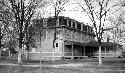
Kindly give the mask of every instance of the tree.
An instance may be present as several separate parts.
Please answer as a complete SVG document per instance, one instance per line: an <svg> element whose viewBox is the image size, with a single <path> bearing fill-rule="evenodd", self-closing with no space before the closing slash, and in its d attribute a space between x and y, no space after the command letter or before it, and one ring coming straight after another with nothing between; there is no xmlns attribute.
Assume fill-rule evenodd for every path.
<svg viewBox="0 0 125 73"><path fill-rule="evenodd" d="M119 42L123 42L121 41L122 37L123 37L125 36L121 36L123 35L121 34L125 32L124 28L125 24L124 26L125 22L124 19L125 19L124 15L125 15L125 13L124 13L125 11L122 11L121 10L117 16L116 14L113 18L113 16L109 17L109 22L110 20L111 25L112 26L108 27L108 31L110 28L110 32L113 33L114 37L113 36L114 42L121 43Z"/></svg>
<svg viewBox="0 0 125 73"><path fill-rule="evenodd" d="M21 0L16 1L18 0L8 0L6 1L2 0L2 4L3 4L5 8L9 9L9 10L12 14L15 20L17 27L19 35L18 33L19 48L18 57L18 62L19 64L22 63L21 58L21 54L22 44L24 44L25 39L24 41L25 36L26 34L26 40L28 37L28 30L27 32L29 25L30 27L30 22L33 17L33 15L37 12L37 8L41 7L42 6L41 1L42 0L27 0L29 1ZM27 40L26 42L28 42Z"/></svg>
<svg viewBox="0 0 125 73"><path fill-rule="evenodd" d="M0 53L2 49L3 46L4 48L3 44L4 46L6 42L1 41L6 39L2 39L9 35L8 33L12 32L10 27L12 27L12 23L15 23L12 21L12 17L13 17L11 13L10 13L8 9L4 8L3 4L2 6L2 1L0 1ZM5 38L8 39L8 40L5 41L8 41L9 39L9 38ZM1 57L1 52L0 54L0 59Z"/></svg>
<svg viewBox="0 0 125 73"><path fill-rule="evenodd" d="M94 26L96 37L99 44L99 65L102 65L101 52L101 45L102 35L104 31L104 27L106 24L107 17L117 11L121 8L121 7L122 6L118 7L119 4L120 3L113 4L110 6L109 7L110 0L84 0L85 5L84 3L83 7L79 2L79 4L82 9L84 13L85 11L87 15L91 21L93 26ZM115 9L115 7L117 7L119 8ZM111 11L112 9L112 13Z"/></svg>
<svg viewBox="0 0 125 73"><path fill-rule="evenodd" d="M55 11L54 14L54 19L55 17L54 21L55 23L54 27L55 29L53 43L53 53L55 48L56 34L57 30L56 27L58 23L58 18L59 14L63 11L65 11L64 8L66 4L66 2L67 4L69 0L56 0L54 4L54 1L52 0L52 2L51 2L54 6ZM53 56L53 62L54 60L54 54Z"/></svg>

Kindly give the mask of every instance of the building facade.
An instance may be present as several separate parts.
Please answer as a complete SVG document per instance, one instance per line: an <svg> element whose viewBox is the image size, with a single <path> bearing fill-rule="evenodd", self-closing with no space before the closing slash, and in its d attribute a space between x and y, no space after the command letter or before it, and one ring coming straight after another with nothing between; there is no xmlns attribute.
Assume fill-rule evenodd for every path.
<svg viewBox="0 0 125 73"><path fill-rule="evenodd" d="M77 21L67 17L59 16L57 20L57 22L54 17L42 19L38 19L33 21L34 29L34 35L32 37L35 43L30 45L30 49L28 54L28 58L31 60L54 60L71 59L75 59L91 57L98 57L99 53L99 46L97 42L95 40L95 35L92 27L83 23L81 23ZM120 46L119 44L107 42L103 42L102 45L102 54L101 52L102 57L117 57L122 56L122 50L121 46L120 49L118 46ZM53 42L54 38L56 39L54 45ZM55 25L56 23L56 27ZM55 33L56 31L56 35ZM57 36L54 36L55 35ZM92 42L93 41L95 42Z"/></svg>
<svg viewBox="0 0 125 73"><path fill-rule="evenodd" d="M41 60L39 59L46 60L52 60L54 58L56 60L60 60L64 58L79 58L88 57L86 56L85 55L85 47L82 45L85 43L87 43L92 40L95 40L95 35L92 28L88 25L83 24L85 23L81 23L77 21L67 17L59 16L56 22L54 17L44 19L34 20L33 22L34 28L35 34L34 32L33 38L35 43L32 45L31 45L29 53L29 59L34 60ZM55 30L56 32L56 39L54 45L53 44ZM56 31L55 29L55 23L56 24Z"/></svg>

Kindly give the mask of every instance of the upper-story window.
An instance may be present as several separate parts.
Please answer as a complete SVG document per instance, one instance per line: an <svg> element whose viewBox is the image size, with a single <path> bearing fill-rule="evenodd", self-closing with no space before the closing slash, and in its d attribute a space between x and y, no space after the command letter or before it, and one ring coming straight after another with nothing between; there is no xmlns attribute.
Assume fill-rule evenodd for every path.
<svg viewBox="0 0 125 73"><path fill-rule="evenodd" d="M57 23L56 22L55 18L48 18L47 22L47 26L53 26Z"/></svg>
<svg viewBox="0 0 125 73"><path fill-rule="evenodd" d="M42 28L43 26L43 19L38 20L37 18L37 20L33 20L33 24L35 25L32 25L36 28Z"/></svg>
<svg viewBox="0 0 125 73"><path fill-rule="evenodd" d="M59 25L67 25L67 19L60 17L59 20Z"/></svg>
<svg viewBox="0 0 125 73"><path fill-rule="evenodd" d="M36 42L40 42L40 32L37 32L37 30L34 34L33 38L35 41Z"/></svg>
<svg viewBox="0 0 125 73"><path fill-rule="evenodd" d="M75 20L73 23L73 28L75 28Z"/></svg>
<svg viewBox="0 0 125 73"><path fill-rule="evenodd" d="M43 27L47 26L47 19L43 19Z"/></svg>
<svg viewBox="0 0 125 73"><path fill-rule="evenodd" d="M91 27L91 32L92 34L93 30Z"/></svg>
<svg viewBox="0 0 125 73"><path fill-rule="evenodd" d="M63 19L64 23L64 25L67 25L67 19Z"/></svg>
<svg viewBox="0 0 125 73"><path fill-rule="evenodd" d="M77 23L77 29L81 30L81 24L79 23Z"/></svg>
<svg viewBox="0 0 125 73"><path fill-rule="evenodd" d="M81 30L83 30L83 24L81 24Z"/></svg>
<svg viewBox="0 0 125 73"><path fill-rule="evenodd" d="M69 20L69 27L71 27L71 20Z"/></svg>
<svg viewBox="0 0 125 73"><path fill-rule="evenodd" d="M83 31L87 31L87 26L85 25L83 25Z"/></svg>
<svg viewBox="0 0 125 73"><path fill-rule="evenodd" d="M89 33L90 31L90 27L88 25L87 30Z"/></svg>

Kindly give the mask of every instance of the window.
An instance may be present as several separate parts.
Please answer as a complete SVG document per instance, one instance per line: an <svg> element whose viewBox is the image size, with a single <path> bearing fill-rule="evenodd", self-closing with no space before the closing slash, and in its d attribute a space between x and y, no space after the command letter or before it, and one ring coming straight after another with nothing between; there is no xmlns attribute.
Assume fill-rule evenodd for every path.
<svg viewBox="0 0 125 73"><path fill-rule="evenodd" d="M48 18L47 22L47 26L54 26L56 24L55 19L56 18Z"/></svg>
<svg viewBox="0 0 125 73"><path fill-rule="evenodd" d="M40 33L39 32L35 32L35 36L34 34L33 38L35 41L36 42L40 42Z"/></svg>
<svg viewBox="0 0 125 73"><path fill-rule="evenodd" d="M81 30L83 30L83 24L81 24Z"/></svg>
<svg viewBox="0 0 125 73"><path fill-rule="evenodd" d="M73 28L75 28L75 22L73 22Z"/></svg>
<svg viewBox="0 0 125 73"><path fill-rule="evenodd" d="M83 25L83 31L87 31L87 26Z"/></svg>
<svg viewBox="0 0 125 73"><path fill-rule="evenodd" d="M92 34L93 30L91 27L91 32Z"/></svg>
<svg viewBox="0 0 125 73"><path fill-rule="evenodd" d="M69 27L71 27L71 20L69 20Z"/></svg>
<svg viewBox="0 0 125 73"><path fill-rule="evenodd" d="M77 27L80 31L81 29L81 24L79 23L77 23Z"/></svg>
<svg viewBox="0 0 125 73"><path fill-rule="evenodd" d="M63 18L59 18L59 25L64 25L63 20Z"/></svg>
<svg viewBox="0 0 125 73"><path fill-rule="evenodd" d="M47 42L47 30L43 30L41 33L41 42Z"/></svg>
<svg viewBox="0 0 125 73"><path fill-rule="evenodd" d="M58 43L56 43L56 47L58 48Z"/></svg>
<svg viewBox="0 0 125 73"><path fill-rule="evenodd" d="M64 25L67 25L67 19L63 19L64 23Z"/></svg>
<svg viewBox="0 0 125 73"><path fill-rule="evenodd" d="M59 44L57 43L55 44L56 48L55 46L55 52L59 52Z"/></svg>
<svg viewBox="0 0 125 73"><path fill-rule="evenodd" d="M47 19L43 19L43 25L44 27L47 26Z"/></svg>
<svg viewBox="0 0 125 73"><path fill-rule="evenodd" d="M59 18L59 25L67 25L67 19L61 18Z"/></svg>

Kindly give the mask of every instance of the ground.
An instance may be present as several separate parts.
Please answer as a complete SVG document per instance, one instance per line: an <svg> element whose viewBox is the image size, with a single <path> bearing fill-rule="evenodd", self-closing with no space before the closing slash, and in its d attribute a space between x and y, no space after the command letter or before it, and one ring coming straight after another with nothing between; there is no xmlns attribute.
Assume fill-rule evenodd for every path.
<svg viewBox="0 0 125 73"><path fill-rule="evenodd" d="M87 59L71 60L57 61L51 62L53 61L42 61L40 66L40 61L28 61L24 60L22 65L18 65L16 59L4 59L0 60L0 73L125 73L125 58L104 58L102 59L103 63L103 65L101 66L98 65L98 59L96 58L85 58Z"/></svg>

